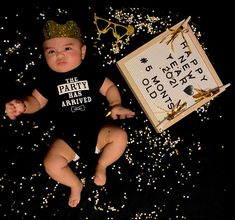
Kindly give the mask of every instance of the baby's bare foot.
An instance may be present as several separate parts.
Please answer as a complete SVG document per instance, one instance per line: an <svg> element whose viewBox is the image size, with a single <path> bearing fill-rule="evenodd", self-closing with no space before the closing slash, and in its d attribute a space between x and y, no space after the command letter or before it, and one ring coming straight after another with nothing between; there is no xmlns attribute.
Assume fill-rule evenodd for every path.
<svg viewBox="0 0 235 220"><path fill-rule="evenodd" d="M99 186L101 186L105 185L106 181L106 167L102 167L104 166L98 164L96 168L96 170L94 178L94 183Z"/></svg>
<svg viewBox="0 0 235 220"><path fill-rule="evenodd" d="M80 201L81 196L81 192L83 188L83 185L80 181L79 184L75 187L71 187L71 191L69 199L68 204L70 207L76 207Z"/></svg>

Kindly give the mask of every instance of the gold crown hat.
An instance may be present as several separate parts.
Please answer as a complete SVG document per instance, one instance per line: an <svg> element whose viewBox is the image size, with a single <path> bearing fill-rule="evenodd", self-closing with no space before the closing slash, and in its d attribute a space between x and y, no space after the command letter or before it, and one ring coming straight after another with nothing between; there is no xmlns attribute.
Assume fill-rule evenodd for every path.
<svg viewBox="0 0 235 220"><path fill-rule="evenodd" d="M46 40L59 37L68 37L78 39L83 41L81 31L76 22L72 20L67 21L65 24L59 24L52 20L48 20L44 26L43 28L43 32L45 40Z"/></svg>

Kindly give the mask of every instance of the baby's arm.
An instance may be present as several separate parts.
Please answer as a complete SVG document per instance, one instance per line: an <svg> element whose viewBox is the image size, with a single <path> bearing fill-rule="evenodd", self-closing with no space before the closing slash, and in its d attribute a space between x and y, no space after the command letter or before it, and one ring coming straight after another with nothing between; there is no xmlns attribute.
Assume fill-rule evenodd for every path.
<svg viewBox="0 0 235 220"><path fill-rule="evenodd" d="M5 112L7 115L11 120L15 120L17 117L23 113L28 113L28 114L36 112L42 108L46 105L48 100L45 98L35 89L32 94L33 95L28 96L23 99L19 100L15 99L5 104Z"/></svg>
<svg viewBox="0 0 235 220"><path fill-rule="evenodd" d="M126 108L122 106L121 101L121 96L119 91L117 87L110 79L106 78L100 90L101 94L102 94L107 97L106 98L109 103L109 105L111 109L109 113L107 114L109 115L114 119L120 118L119 119L131 118L135 116L135 112L131 111L131 110Z"/></svg>

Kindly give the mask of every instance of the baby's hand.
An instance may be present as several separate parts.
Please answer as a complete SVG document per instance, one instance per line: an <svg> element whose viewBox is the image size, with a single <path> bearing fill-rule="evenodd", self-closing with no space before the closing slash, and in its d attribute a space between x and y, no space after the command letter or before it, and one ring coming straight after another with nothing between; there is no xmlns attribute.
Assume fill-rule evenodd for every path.
<svg viewBox="0 0 235 220"><path fill-rule="evenodd" d="M113 120L114 118L114 120L119 118L120 119L131 118L135 116L135 112L131 111L131 110L124 107L120 105L116 105L118 106L114 106L111 110L110 113Z"/></svg>
<svg viewBox="0 0 235 220"><path fill-rule="evenodd" d="M25 106L24 102L20 100L15 99L11 101L6 103L5 106L5 112L7 115L11 120L15 120L19 115L25 112Z"/></svg>

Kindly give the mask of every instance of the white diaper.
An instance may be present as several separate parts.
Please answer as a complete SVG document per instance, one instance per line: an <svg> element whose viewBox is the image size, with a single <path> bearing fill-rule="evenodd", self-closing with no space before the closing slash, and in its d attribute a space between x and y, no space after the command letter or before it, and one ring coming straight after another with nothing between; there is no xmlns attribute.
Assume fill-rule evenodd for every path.
<svg viewBox="0 0 235 220"><path fill-rule="evenodd" d="M95 154L98 154L102 151L96 147L95 150Z"/></svg>
<svg viewBox="0 0 235 220"><path fill-rule="evenodd" d="M76 154L73 160L74 161L80 160L79 159L80 157Z"/></svg>

